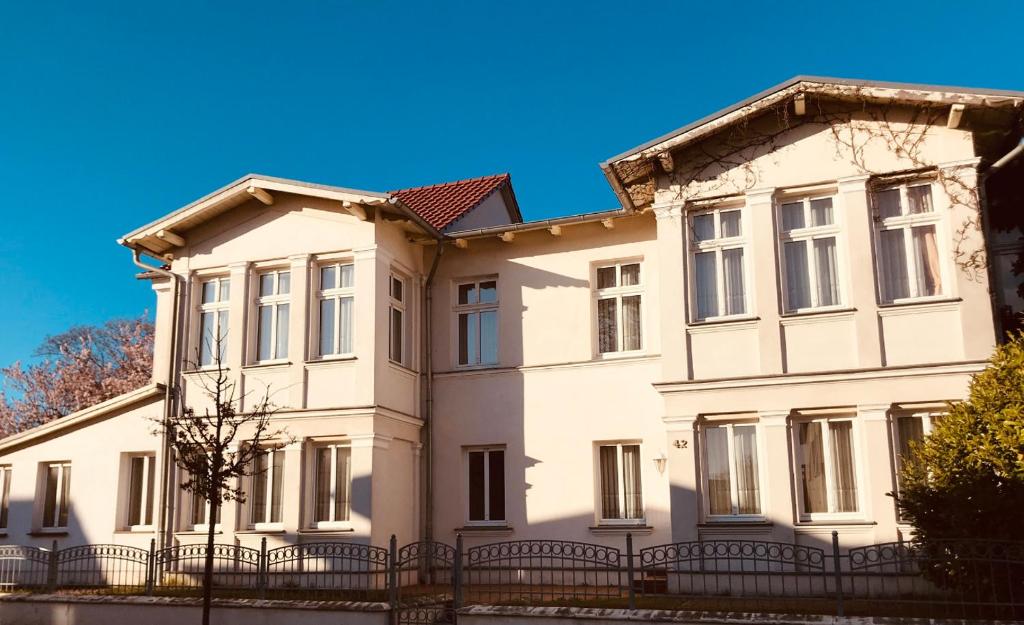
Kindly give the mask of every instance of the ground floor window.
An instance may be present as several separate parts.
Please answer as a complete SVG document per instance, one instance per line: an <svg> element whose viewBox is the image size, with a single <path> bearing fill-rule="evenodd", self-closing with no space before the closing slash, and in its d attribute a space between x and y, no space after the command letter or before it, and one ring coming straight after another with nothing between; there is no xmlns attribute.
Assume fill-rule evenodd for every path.
<svg viewBox="0 0 1024 625"><path fill-rule="evenodd" d="M67 528L68 519L71 472L71 462L54 462L45 465L45 484L43 494L43 503L41 517L41 528Z"/></svg>
<svg viewBox="0 0 1024 625"><path fill-rule="evenodd" d="M640 445L636 443L599 444L598 449L600 499L600 518L602 522L630 522L641 521L644 517L641 476Z"/></svg>
<svg viewBox="0 0 1024 625"><path fill-rule="evenodd" d="M151 455L131 456L128 460L129 467L127 525L131 527L140 526L149 526L153 525L155 457Z"/></svg>
<svg viewBox="0 0 1024 625"><path fill-rule="evenodd" d="M472 449L467 452L468 478L469 491L468 496L468 519L470 524L503 524L505 520L505 453L503 448L491 448L487 449Z"/></svg>
<svg viewBox="0 0 1024 625"><path fill-rule="evenodd" d="M10 486L12 471L10 466L0 466L0 529L6 529L8 525Z"/></svg>
<svg viewBox="0 0 1024 625"><path fill-rule="evenodd" d="M801 510L803 518L812 518L816 515L855 513L859 511L854 440L854 421L849 418L826 418L799 422L795 426L798 476L800 487Z"/></svg>
<svg viewBox="0 0 1024 625"><path fill-rule="evenodd" d="M706 492L707 496L707 512L711 516L761 515L756 425L752 423L728 423L724 424L710 424L704 427Z"/></svg>
<svg viewBox="0 0 1024 625"><path fill-rule="evenodd" d="M313 522L318 527L347 522L350 518L351 498L351 448L347 445L338 444L314 447L315 469L315 494Z"/></svg>
<svg viewBox="0 0 1024 625"><path fill-rule="evenodd" d="M264 524L276 524L282 522L283 469L284 453L280 450L268 449L256 455L253 461L253 467L251 479L250 506L250 525L255 527Z"/></svg>

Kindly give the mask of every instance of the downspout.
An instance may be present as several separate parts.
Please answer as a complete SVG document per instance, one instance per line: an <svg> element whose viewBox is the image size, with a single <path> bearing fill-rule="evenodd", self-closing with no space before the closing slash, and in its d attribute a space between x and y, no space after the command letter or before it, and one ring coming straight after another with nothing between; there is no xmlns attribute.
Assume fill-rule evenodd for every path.
<svg viewBox="0 0 1024 625"><path fill-rule="evenodd" d="M425 463L424 498L424 541L432 542L434 537L433 515L434 511L433 492L433 377L432 354L432 289L435 276L444 247L443 239L438 237L433 260L425 284L424 337L424 366L425 378L424 391L425 405L424 409L425 431L425 444L424 459Z"/></svg>
<svg viewBox="0 0 1024 625"><path fill-rule="evenodd" d="M177 338L179 321L180 301L179 277L170 271L143 263L140 257L142 252L137 246L131 246L133 254L133 263L139 268L168 278L171 282L172 319L167 382L165 386L164 411L164 425L161 429L163 453L161 472L161 496L162 504L159 512L156 532L158 539L158 548L164 548L169 545L168 520L172 515L174 498L170 496L173 490L170 480L171 455L172 451L166 425L173 417L175 408L178 373L177 368L178 342Z"/></svg>

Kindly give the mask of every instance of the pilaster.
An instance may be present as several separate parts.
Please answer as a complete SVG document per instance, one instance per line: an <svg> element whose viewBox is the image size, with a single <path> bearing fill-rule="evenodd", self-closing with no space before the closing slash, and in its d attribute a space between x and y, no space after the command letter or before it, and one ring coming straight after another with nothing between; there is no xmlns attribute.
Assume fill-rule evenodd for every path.
<svg viewBox="0 0 1024 625"><path fill-rule="evenodd" d="M672 541L677 542L694 541L698 539L698 524L700 520L700 499L697 460L698 456L697 438L695 427L698 415L697 414L663 417L666 429L668 456L669 494Z"/></svg>
<svg viewBox="0 0 1024 625"><path fill-rule="evenodd" d="M685 284L686 258L684 243L684 212L682 204L655 206L654 211L656 217L660 303L662 380L692 379L692 375L688 363L686 336Z"/></svg>
<svg viewBox="0 0 1024 625"><path fill-rule="evenodd" d="M856 307L854 318L857 363L859 367L872 368L883 366L884 360L878 313L875 262L873 244L874 232L868 190L869 175L860 175L839 179L838 186L840 219L845 221L846 227L842 229L844 245L849 262L849 273L839 277L848 284L845 294L847 299L845 303Z"/></svg>
<svg viewBox="0 0 1024 625"><path fill-rule="evenodd" d="M774 188L762 188L748 191L745 195L746 205L745 216L751 221L744 231L749 232L752 243L748 262L752 265L749 273L754 278L749 288L754 292L754 314L760 317L758 342L761 374L780 374L784 372L780 326L779 281L777 266L776 230L774 224Z"/></svg>
<svg viewBox="0 0 1024 625"><path fill-rule="evenodd" d="M863 478L864 483L857 485L864 508L864 517L885 527L878 528L884 533L895 533L894 526L896 522L895 503L893 499L885 494L895 491L894 471L888 414L892 404L858 404L857 411L860 430L859 440L860 452L855 457L855 462L863 462L864 466L857 471L858 476Z"/></svg>
<svg viewBox="0 0 1024 625"><path fill-rule="evenodd" d="M289 350L288 358L291 363L288 375L288 402L291 407L306 408L305 370L305 362L309 357L310 337L316 334L310 332L311 271L311 256L307 254L289 256L290 286L291 291L289 303Z"/></svg>
<svg viewBox="0 0 1024 625"><path fill-rule="evenodd" d="M795 498L793 487L790 446L790 410L767 410L758 413L759 425L762 441L759 451L764 450L763 458L759 456L759 468L763 473L761 482L764 486L762 497L762 508L765 518L774 525L773 535L779 540L791 543L794 539L792 528L795 516Z"/></svg>

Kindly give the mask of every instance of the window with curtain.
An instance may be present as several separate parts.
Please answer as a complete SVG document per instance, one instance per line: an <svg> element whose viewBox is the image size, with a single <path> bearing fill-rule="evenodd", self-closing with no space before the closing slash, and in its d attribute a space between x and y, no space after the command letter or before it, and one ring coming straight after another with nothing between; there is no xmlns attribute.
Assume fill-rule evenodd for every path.
<svg viewBox="0 0 1024 625"><path fill-rule="evenodd" d="M488 448L467 450L468 486L468 523L472 525L505 524L505 472L504 468L505 456L504 448Z"/></svg>
<svg viewBox="0 0 1024 625"><path fill-rule="evenodd" d="M288 344L290 281L290 271L271 271L258 275L257 318L257 362L265 362L286 359L288 355Z"/></svg>
<svg viewBox="0 0 1024 625"><path fill-rule="evenodd" d="M8 525L8 521L10 500L10 485L12 474L12 469L10 465L0 466L0 529L7 529Z"/></svg>
<svg viewBox="0 0 1024 625"><path fill-rule="evenodd" d="M751 423L723 424L711 424L703 428L706 460L705 479L707 498L707 513L713 517L726 516L761 515L756 426Z"/></svg>
<svg viewBox="0 0 1024 625"><path fill-rule="evenodd" d="M205 531L211 521L212 506L203 493L196 491L190 491L188 514L189 514L189 529L196 531ZM216 524L220 524L222 507L217 509L217 512L212 522Z"/></svg>
<svg viewBox="0 0 1024 625"><path fill-rule="evenodd" d="M354 265L350 263L333 263L320 266L318 291L319 331L319 353L321 357L336 357L352 356L354 348L353 336L354 328L354 298L355 294L354 275Z"/></svg>
<svg viewBox="0 0 1024 625"><path fill-rule="evenodd" d="M748 314L745 254L747 244L742 208L715 208L691 213L688 218L690 238L691 262L691 283L692 317L698 321Z"/></svg>
<svg viewBox="0 0 1024 625"><path fill-rule="evenodd" d="M405 323L405 313L406 309L405 296L405 280L397 275L391 274L389 284L389 359L399 364L405 364L406 360L405 347L406 338Z"/></svg>
<svg viewBox="0 0 1024 625"><path fill-rule="evenodd" d="M346 444L318 446L314 450L314 500L313 521L314 527L330 527L349 522L350 517L351 501L351 448Z"/></svg>
<svg viewBox="0 0 1024 625"><path fill-rule="evenodd" d="M255 456L253 463L249 496L250 502L250 521L249 526L253 528L267 524L280 524L282 520L282 508L284 451L279 449L267 449Z"/></svg>
<svg viewBox="0 0 1024 625"><path fill-rule="evenodd" d="M924 438L931 433L935 422L941 416L936 413L904 413L895 415L893 422L895 433L894 439L896 450L897 486L901 480L902 468L905 463L913 459L917 446L923 442Z"/></svg>
<svg viewBox="0 0 1024 625"><path fill-rule="evenodd" d="M780 204L778 222L784 284L784 303L786 312L792 312L837 306L843 304L839 278L837 243L839 232L832 196L789 200Z"/></svg>
<svg viewBox="0 0 1024 625"><path fill-rule="evenodd" d="M608 353L638 351L642 349L642 301L641 263L634 261L599 266L596 271L597 285L596 291L597 311L598 352L602 354Z"/></svg>
<svg viewBox="0 0 1024 625"><path fill-rule="evenodd" d="M825 418L798 422L795 428L797 473L800 485L801 517L811 520L824 515L858 513L859 507L854 453L853 422L850 418Z"/></svg>
<svg viewBox="0 0 1024 625"><path fill-rule="evenodd" d="M221 277L203 281L200 285L200 300L199 357L199 365L206 367L226 362L227 344L229 322L230 278Z"/></svg>
<svg viewBox="0 0 1024 625"><path fill-rule="evenodd" d="M612 523L621 522L640 523L644 518L641 477L640 446L634 443L617 443L613 444L603 444L598 447L600 506L600 521Z"/></svg>
<svg viewBox="0 0 1024 625"><path fill-rule="evenodd" d="M126 524L129 528L141 526L151 526L153 522L155 471L155 456L151 454L132 456L128 458L128 506Z"/></svg>
<svg viewBox="0 0 1024 625"><path fill-rule="evenodd" d="M931 183L913 183L877 190L873 194L877 240L876 261L879 280L880 298L884 304L943 295L944 289L941 236L942 214L935 210Z"/></svg>
<svg viewBox="0 0 1024 625"><path fill-rule="evenodd" d="M460 283L456 285L456 303L454 309L457 331L457 364L461 366L482 366L498 364L498 300L497 281L493 279Z"/></svg>

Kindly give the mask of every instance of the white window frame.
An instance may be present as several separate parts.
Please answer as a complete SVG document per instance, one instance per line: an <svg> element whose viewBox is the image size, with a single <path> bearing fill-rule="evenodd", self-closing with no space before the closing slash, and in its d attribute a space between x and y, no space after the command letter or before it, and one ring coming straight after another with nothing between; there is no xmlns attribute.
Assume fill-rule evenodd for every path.
<svg viewBox="0 0 1024 625"><path fill-rule="evenodd" d="M847 297L845 292L846 256L842 233L843 226L838 195L830 193L801 196L783 197L776 199L776 219L779 244L779 269L782 280L780 287L783 303L783 309L786 314L796 314L813 311L841 310L846 306ZM785 243L804 241L808 264L810 306L802 308L792 308L789 301L787 266L785 255ZM822 305L818 302L819 292L819 277L817 257L814 250L814 240L834 238L836 248L836 274L838 302L832 305ZM813 226L811 219L811 200L832 199L832 224L821 226ZM783 205L802 203L805 227L788 231L783 230Z"/></svg>
<svg viewBox="0 0 1024 625"><path fill-rule="evenodd" d="M620 356L630 356L643 353L645 349L644 284L645 271L644 264L641 258L633 258L616 261L611 261L599 263L594 266L594 287L595 353L600 357L604 358ZM632 350L624 350L623 315L622 298L631 296L640 296L639 320L640 324L640 343L639 348ZM600 318L599 305L601 300L616 299L616 349L612 351L600 352ZM622 286L622 266L638 264L639 272L637 285ZM598 288L598 271L607 268L615 268L616 287Z"/></svg>
<svg viewBox="0 0 1024 625"><path fill-rule="evenodd" d="M902 470L902 455L900 449L903 442L900 435L899 420L905 418L921 418L923 436L928 437L934 429L935 421L948 414L939 410L901 410L893 411L891 420L892 450L896 472L897 489L899 484L898 476Z"/></svg>
<svg viewBox="0 0 1024 625"><path fill-rule="evenodd" d="M12 465L0 465L0 534L5 533L8 527L10 521L9 517L10 511L10 493L12 474Z"/></svg>
<svg viewBox="0 0 1024 625"><path fill-rule="evenodd" d="M405 367L409 360L409 340L407 308L408 279L392 271L389 277L389 303L388 326L388 349L390 361ZM394 316L396 312L400 315L401 337L399 348L401 352L396 359L394 352L394 339L393 335L395 323ZM396 298L395 291L395 283L401 284L401 296Z"/></svg>
<svg viewBox="0 0 1024 625"><path fill-rule="evenodd" d="M39 509L40 527L44 530L62 530L67 529L67 525L60 525L60 514L62 507L66 510L69 523L71 518L71 494L69 488L66 501L64 495L64 482L67 471L71 469L71 461L50 461L42 463L42 484L41 499ZM45 518L46 499L49 480L49 470L53 467L59 467L55 492L55 497L53 513L53 518L49 519Z"/></svg>
<svg viewBox="0 0 1024 625"><path fill-rule="evenodd" d="M255 483L258 476L254 473L248 477L250 491L247 496L252 499L248 507L248 528L257 531L278 531L283 530L283 505L284 493L282 487L282 499L281 503L282 521L270 521L274 504L273 497L275 483L283 479L283 475L274 470L276 454L283 454L285 450L277 448L266 448L259 452L268 454L266 475L267 473L266 493L263 518L269 520L261 522L255 522L256 515L254 511L256 503L255 496ZM282 474L284 468L282 463Z"/></svg>
<svg viewBox="0 0 1024 625"><path fill-rule="evenodd" d="M452 315L453 327L453 356L454 366L460 369L491 368L499 366L501 358L501 341L500 284L497 276L488 276L474 279L462 279L454 282ZM460 338L459 315L476 313L478 318L476 343L477 347L478 362L459 363L459 344ZM483 312L494 311L496 332L495 341L496 347L495 362L482 362L482 324L480 320ZM465 285L474 285L478 294L478 303L459 304L459 288ZM479 303L480 284L488 282L495 282L495 302Z"/></svg>
<svg viewBox="0 0 1024 625"><path fill-rule="evenodd" d="M353 449L350 442L319 443L312 446L310 455L311 459L312 483L310 515L312 529L327 530L348 529L352 527L352 481L350 472L348 485L349 501L345 519L335 519L335 513L338 477L337 470L337 454L339 449L348 449L350 466L353 461ZM317 455L320 449L331 449L329 501L328 502L328 520L316 520L317 491L319 490L317 464Z"/></svg>
<svg viewBox="0 0 1024 625"><path fill-rule="evenodd" d="M466 494L465 514L466 526L502 527L508 524L507 493L508 455L505 446L492 445L486 446L466 447L464 453L466 486L464 490ZM505 519L495 520L490 520L490 456L491 452L502 452L503 456L502 460L505 498ZM469 471L470 467L469 457L471 453L484 453L483 469L484 473L484 520L471 520L471 494L468 489L471 482Z"/></svg>
<svg viewBox="0 0 1024 625"><path fill-rule="evenodd" d="M646 526L646 491L643 477L644 471L644 447L642 442L638 440L618 440L614 441L602 441L594 443L595 471L595 512L599 526ZM601 457L600 450L604 447L616 447L616 478L619 482L618 494L620 511L626 511L625 491L622 473L623 465L623 446L636 446L640 455L639 470L639 476L641 499L641 514L639 518L605 518L603 514L603 497L601 477Z"/></svg>
<svg viewBox="0 0 1024 625"><path fill-rule="evenodd" d="M188 516L185 524L189 531L196 532L207 532L209 529L209 525L212 509L212 503L208 500L206 500L204 495L192 491L188 491L183 493L188 498ZM195 516L195 503L197 498L203 500L203 521L199 523L194 523L193 520ZM219 512L219 516L213 530L219 534L222 530L222 526L224 511L224 505L222 502Z"/></svg>
<svg viewBox="0 0 1024 625"><path fill-rule="evenodd" d="M354 358L356 347L356 285L355 266L353 260L335 260L320 263L316 265L316 276L317 284L315 308L316 328L314 348L317 355L323 360ZM334 347L334 353L326 354L322 353L321 327L321 302L328 299L335 299L333 325ZM341 352L341 311L340 300L351 297L352 301L351 328L349 329L351 340L351 351ZM337 285L333 288L323 290L321 282L323 269L332 266L336 268ZM342 286L342 271L345 266L352 267L352 286Z"/></svg>
<svg viewBox="0 0 1024 625"><path fill-rule="evenodd" d="M763 447L764 438L761 425L757 420L707 420L700 426L701 456L702 467L701 474L703 494L703 509L706 519L713 522L734 521L760 521L766 519L766 483L764 465L765 453ZM735 426L753 426L755 430L755 447L757 455L757 466L758 502L761 512L753 514L739 514L738 509L738 488L734 473L735 467L735 455L733 430ZM730 474L730 496L733 513L724 515L711 513L710 504L708 448L706 441L706 431L711 428L722 428L727 430L728 459Z"/></svg>
<svg viewBox="0 0 1024 625"><path fill-rule="evenodd" d="M228 320L228 329L222 330L221 326L221 312L227 312L230 317L230 302L232 286L230 276L204 276L200 278L198 285L198 310L199 314L197 322L198 369L205 369L217 368L219 359L222 367L227 365L217 352L217 346L216 342L219 337L221 350L225 355L228 349L227 341L230 330L230 318ZM202 363L203 342L204 338L203 333L202 318L204 313L211 313L214 321L214 343L210 345L211 363ZM204 286L209 283L214 283L215 300L206 304L202 301ZM227 284L228 292L228 298L222 299L223 284Z"/></svg>
<svg viewBox="0 0 1024 625"><path fill-rule="evenodd" d="M289 307L289 327L292 322L291 297L291 269L274 269L256 273L254 290L255 296L253 314L254 326L253 363L263 364L288 361L288 353L291 349L290 340L286 345L284 354L277 354L278 341L277 340L279 307L284 305ZM264 305L271 308L271 332L270 336L271 358L260 359L260 318L259 311ZM263 276L273 276L273 292L269 295L261 295L261 283ZM287 274L289 278L289 292L282 294L280 290L281 274ZM289 328L285 327L286 341Z"/></svg>
<svg viewBox="0 0 1024 625"><path fill-rule="evenodd" d="M896 185L881 186L871 189L871 203L874 220L875 263L878 302L883 305L895 305L904 303L933 301L946 299L952 296L952 279L946 258L949 254L947 241L949 236L946 230L947 224L944 207L940 207L939 199L940 194L936 192L936 184L931 180L915 180ZM888 301L884 296L884 274L882 268L881 231L903 229L909 296ZM939 292L934 295L918 295L918 261L913 249L913 227L934 225L939 269L941 281ZM930 188L932 212L911 214L908 193L908 188L926 186ZM897 189L900 193L901 216L882 218L877 198L877 193Z"/></svg>
<svg viewBox="0 0 1024 625"><path fill-rule="evenodd" d="M155 473L155 454L149 453L136 453L127 455L125 459L127 493L125 497L125 507L124 526L131 531L147 531L153 529L153 523L145 523L147 507L152 502L152 512L154 519L157 512L154 491L158 488ZM138 458L142 458L144 462L141 489L141 498L138 504L139 524L130 524L131 515L136 505L132 500L131 483L133 461ZM153 478L153 489L148 488L151 474Z"/></svg>
<svg viewBox="0 0 1024 625"><path fill-rule="evenodd" d="M792 454L794 482L796 486L798 513L800 522L836 521L841 520L862 520L866 518L865 505L865 493L867 486L861 454L861 441L860 421L855 414L831 414L833 415L802 416L794 419L792 425ZM799 440L799 423L821 422L823 455L826 487L826 497L828 512L810 513L806 512L800 470L800 465L803 460ZM857 490L857 512L834 512L837 506L834 485L835 480L831 457L831 434L829 422L851 421L851 438L853 467Z"/></svg>
<svg viewBox="0 0 1024 625"><path fill-rule="evenodd" d="M745 204L724 204L708 207L696 208L686 211L686 224L688 255L688 267L687 274L689 285L690 318L692 323L714 322L722 320L745 319L753 317L752 276L750 266L751 239L749 237L749 212ZM706 252L715 253L716 269L716 290L718 315L702 318L698 317L698 307L696 293L696 254ZM726 308L726 301L723 252L734 249L743 249L744 312L728 315L722 313ZM740 211L741 224L740 235L733 237L722 237L720 212ZM695 217L712 213L715 238L703 241L697 241L694 232L693 223Z"/></svg>

